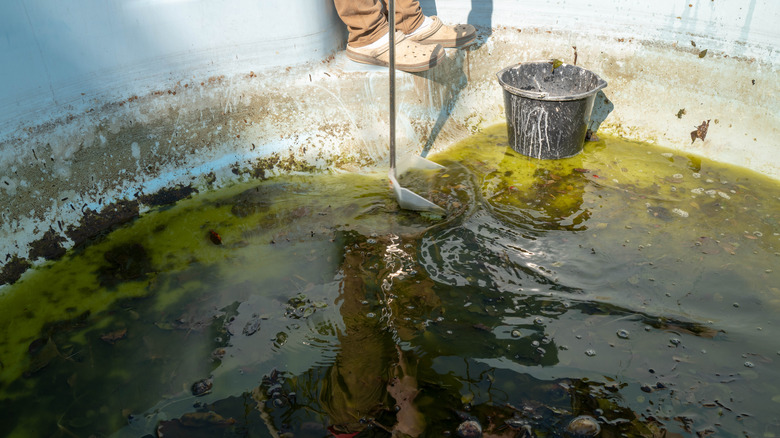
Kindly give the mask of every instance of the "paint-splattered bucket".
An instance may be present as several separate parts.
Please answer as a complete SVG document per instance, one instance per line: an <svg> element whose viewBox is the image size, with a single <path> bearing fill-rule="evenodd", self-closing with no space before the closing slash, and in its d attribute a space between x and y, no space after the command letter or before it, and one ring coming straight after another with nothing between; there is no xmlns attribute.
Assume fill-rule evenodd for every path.
<svg viewBox="0 0 780 438"><path fill-rule="evenodd" d="M504 90L504 99L509 141L512 148L523 155L543 159L556 159L574 156L582 150L596 94L600 90L607 86L606 82L594 73L580 67L554 61L538 61L522 63L508 67L497 73L498 80Z"/></svg>

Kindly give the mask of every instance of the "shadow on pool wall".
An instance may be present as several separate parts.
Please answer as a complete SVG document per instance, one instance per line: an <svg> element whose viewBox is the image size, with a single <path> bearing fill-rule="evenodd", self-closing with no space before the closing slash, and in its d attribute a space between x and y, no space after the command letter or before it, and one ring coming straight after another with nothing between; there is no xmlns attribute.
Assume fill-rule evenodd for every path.
<svg viewBox="0 0 780 438"><path fill-rule="evenodd" d="M588 126L588 130L595 134L600 128L602 123L604 123L609 115L614 109L614 105L603 90L600 90L596 95L590 119Z"/></svg>
<svg viewBox="0 0 780 438"><path fill-rule="evenodd" d="M114 75L116 89L104 94L89 90L75 100L34 100L9 92L23 72L12 69L5 77L0 145L0 285L14 282L30 267L62 256L64 251L162 204L238 181L297 171L358 171L387 163L387 77L384 69L354 65L343 56L343 29L329 7L322 21L312 24L314 49L283 68L259 60L269 47L261 44L254 59L227 64L213 63L235 50L225 39L258 37L244 28L234 33L209 32L216 40L206 52L169 54L174 69L165 72L161 62L144 83L129 82L118 64L107 64L100 74ZM774 177L780 176L776 147L780 131L777 35L771 31L780 17L779 4L753 0L745 11L738 0L688 6L670 0L655 6L619 1L596 12L583 1L570 1L565 9L550 1L519 7L512 1L423 1L423 9L450 22L472 22L482 33L477 49L451 52L438 69L418 75L399 74L398 144L401 153L436 152L487 126L504 121L503 104L495 73L503 67L525 60L558 58L591 69L609 82L608 96L615 108L600 123L600 130L740 165ZM52 58L46 62L29 62L31 98L49 89L53 96L74 89L58 89L64 82L46 81L45 68L58 75L68 62ZM71 25L71 36L83 39L83 50L100 51L86 31ZM213 23L219 27L226 20L247 20L222 10ZM691 141L691 132L710 120L707 136ZM15 1L2 7L12 13L23 13L25 6ZM20 57L22 47L5 46L11 60ZM15 107L31 108L29 117L19 120ZM113 44L134 45L119 31ZM54 26L44 35L53 39L62 28ZM597 19L604 16L617 16L608 26ZM105 17L129 12L101 10ZM200 63L202 68L190 70L187 63ZM49 18L67 24L67 16ZM33 21L34 30L46 23ZM22 23L7 28L17 31Z"/></svg>

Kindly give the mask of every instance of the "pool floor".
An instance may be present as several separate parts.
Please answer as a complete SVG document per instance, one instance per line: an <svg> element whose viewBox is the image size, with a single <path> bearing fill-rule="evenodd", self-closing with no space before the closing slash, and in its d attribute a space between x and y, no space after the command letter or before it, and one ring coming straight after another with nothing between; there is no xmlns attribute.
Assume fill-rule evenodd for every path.
<svg viewBox="0 0 780 438"><path fill-rule="evenodd" d="M565 160L541 161L524 157L507 148L506 126L494 126L431 158L446 167L442 171L404 175L401 183L446 208L443 217L400 210L382 173L297 175L250 182L196 196L158 210L68 253L63 259L31 270L0 296L0 435L9 437L280 436L464 436L467 424L479 424L485 437L562 436L577 415L595 417L604 436L778 436L780 430L780 329L776 315L780 309L780 184L755 173L649 145L607 136L586 144L583 153Z"/></svg>

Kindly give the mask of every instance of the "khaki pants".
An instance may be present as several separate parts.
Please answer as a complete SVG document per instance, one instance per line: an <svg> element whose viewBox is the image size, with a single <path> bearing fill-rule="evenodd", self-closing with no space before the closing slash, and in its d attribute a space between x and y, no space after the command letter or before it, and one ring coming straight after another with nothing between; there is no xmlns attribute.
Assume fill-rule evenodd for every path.
<svg viewBox="0 0 780 438"><path fill-rule="evenodd" d="M358 48L375 42L387 32L388 27L386 6L382 0L334 0L336 9L342 21L346 24L349 32L348 44L352 47ZM424 19L418 0L395 0L396 18L396 29L408 34L417 29L422 23Z"/></svg>

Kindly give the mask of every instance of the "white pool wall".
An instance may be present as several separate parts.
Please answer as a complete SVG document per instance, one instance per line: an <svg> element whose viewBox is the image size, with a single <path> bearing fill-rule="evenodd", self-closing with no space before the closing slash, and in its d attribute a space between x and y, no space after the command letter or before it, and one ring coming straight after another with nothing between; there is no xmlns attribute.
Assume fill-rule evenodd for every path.
<svg viewBox="0 0 780 438"><path fill-rule="evenodd" d="M60 2L52 0L10 0L0 5L0 257L0 275L13 262L42 263L30 248L39 247L43 237L67 249L77 243L87 213L134 215L149 207L143 197L174 186L205 190L240 180L314 169L356 171L387 164L387 69L354 64L344 57L345 32L329 0L246 1L148 0ZM399 144L404 152L439 151L485 126L504 121L502 94L494 73L520 61L558 58L593 70L609 82L600 130L746 167L780 179L779 46L780 1L671 1L484 1L422 1L424 12L441 16L447 22L470 22L480 27L480 46L468 51L449 50L443 64L424 74L398 74ZM712 120L706 140L691 141L690 132L705 120Z"/></svg>
<svg viewBox="0 0 780 438"><path fill-rule="evenodd" d="M85 111L104 101L118 101L134 95L143 95L169 84L184 80L292 65L326 57L342 44L344 32L331 2L327 0L229 0L81 0L77 2L44 0L6 0L0 8L0 54L3 60L0 90L0 125L3 134L18 127L47 121L66 112L76 113Z"/></svg>

